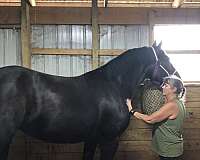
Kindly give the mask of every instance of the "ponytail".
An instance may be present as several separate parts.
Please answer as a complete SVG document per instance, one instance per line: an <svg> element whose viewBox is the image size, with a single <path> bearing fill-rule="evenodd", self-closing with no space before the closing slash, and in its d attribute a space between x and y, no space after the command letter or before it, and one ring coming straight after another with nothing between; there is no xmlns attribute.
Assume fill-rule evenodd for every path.
<svg viewBox="0 0 200 160"><path fill-rule="evenodd" d="M184 87L183 86L182 91L180 94L180 98L183 98L183 100L186 92L186 88Z"/></svg>

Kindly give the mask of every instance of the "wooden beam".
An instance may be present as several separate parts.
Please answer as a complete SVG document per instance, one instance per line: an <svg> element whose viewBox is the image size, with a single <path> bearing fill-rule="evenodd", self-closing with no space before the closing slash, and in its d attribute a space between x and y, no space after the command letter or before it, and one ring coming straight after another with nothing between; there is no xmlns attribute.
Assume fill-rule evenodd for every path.
<svg viewBox="0 0 200 160"><path fill-rule="evenodd" d="M31 6L35 7L36 5L36 4L35 0L29 0L29 1L31 5Z"/></svg>
<svg viewBox="0 0 200 160"><path fill-rule="evenodd" d="M47 48L32 48L32 50L31 50L33 55L83 55L92 56L92 49L65 49ZM97 55L102 56L117 56L127 50L119 49L101 49L97 51L100 53ZM200 51L198 50L166 50L167 54L200 54Z"/></svg>
<svg viewBox="0 0 200 160"><path fill-rule="evenodd" d="M77 56L81 55L92 56L92 49L62 49L46 48L32 48L32 55L72 55ZM116 49L102 49L97 51L100 53L97 55L102 56L117 56L124 52L126 50Z"/></svg>
<svg viewBox="0 0 200 160"><path fill-rule="evenodd" d="M107 5L107 7L132 7L145 8L143 7L150 8L172 8L172 2L168 1L163 2L163 1L158 2L148 1L131 1L113 0L109 0L109 2ZM73 0L75 1L67 0L62 0L52 1L54 0L49 1L41 0L37 0L37 6L45 7L49 6L50 7L91 7L92 5L91 0L90 1L86 0ZM194 1L190 2L186 1L182 4L181 8L199 8L200 6L200 2L198 1ZM2 1L0 0L0 6L19 6L21 5L19 0L13 1ZM107 0L101 0L98 2L98 6L100 7L104 7Z"/></svg>
<svg viewBox="0 0 200 160"><path fill-rule="evenodd" d="M184 2L184 0L174 0L172 4L172 8L179 8Z"/></svg>
<svg viewBox="0 0 200 160"><path fill-rule="evenodd" d="M62 49L46 48L32 48L32 55L71 55L78 56L82 55L91 56L92 54L92 50L90 49Z"/></svg>
<svg viewBox="0 0 200 160"><path fill-rule="evenodd" d="M98 0L92 0L92 68L94 69L98 67L99 66L98 61L99 63L99 59L98 55L99 57L100 41L100 34L98 22L98 13L99 15L98 6Z"/></svg>
<svg viewBox="0 0 200 160"><path fill-rule="evenodd" d="M104 7L106 8L108 4L108 0L104 0Z"/></svg>
<svg viewBox="0 0 200 160"><path fill-rule="evenodd" d="M149 46L151 46L153 44L154 40L154 28L155 24L154 17L154 11L152 10L151 9L148 13L149 27Z"/></svg>
<svg viewBox="0 0 200 160"><path fill-rule="evenodd" d="M22 57L22 66L29 68L31 68L31 54L30 47L31 49L30 36L30 19L29 8L29 4L24 0L22 0L21 3L21 41Z"/></svg>

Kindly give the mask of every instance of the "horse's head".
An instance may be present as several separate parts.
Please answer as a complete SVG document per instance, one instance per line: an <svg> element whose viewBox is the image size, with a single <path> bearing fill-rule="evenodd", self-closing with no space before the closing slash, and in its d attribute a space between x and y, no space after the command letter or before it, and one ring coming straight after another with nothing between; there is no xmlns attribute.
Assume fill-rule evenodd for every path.
<svg viewBox="0 0 200 160"><path fill-rule="evenodd" d="M179 73L177 71L170 61L170 60L166 53L161 47L162 43L159 43L157 46L155 41L152 46L152 50L154 53L156 61L155 64L154 64L149 67L147 75L148 75L151 80L159 84L161 84L164 77L167 76L175 74L176 75L179 77L180 77Z"/></svg>
<svg viewBox="0 0 200 160"><path fill-rule="evenodd" d="M170 60L165 51L161 49L162 42L161 44L156 45L156 41L152 46L153 47L149 47L147 52L145 52L145 56L143 57L142 61L146 61L144 63L148 64L145 69L144 73L139 82L141 85L141 83L144 79L145 78L150 79L151 86L152 85L156 85L158 88L163 82L163 78L170 75L175 75L179 77L180 77L179 73L177 71L170 61ZM141 104L141 99L140 94L142 94L143 89L139 90L138 91L139 94L134 95L133 93L134 101L137 105L135 106L141 106L138 104Z"/></svg>

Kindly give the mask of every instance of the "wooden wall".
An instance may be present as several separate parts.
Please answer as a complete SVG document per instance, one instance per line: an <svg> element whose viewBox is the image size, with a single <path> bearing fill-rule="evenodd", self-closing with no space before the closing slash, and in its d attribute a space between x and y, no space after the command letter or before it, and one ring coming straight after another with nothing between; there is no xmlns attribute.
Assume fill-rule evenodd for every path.
<svg viewBox="0 0 200 160"><path fill-rule="evenodd" d="M22 133L18 133L10 149L9 160L67 160L65 159L74 160L80 160L82 155L83 146L82 142L81 144L66 145L62 144L50 144L44 143L35 139L25 136L24 137ZM132 159L141 160L158 160L157 155L151 151L151 126L146 124L143 122L132 117L129 126L122 136L120 142L119 148L115 158L115 160L134 160ZM189 160L187 159L195 160L199 160L200 152L200 85L187 85L186 108L187 106L187 117L184 124L184 151L183 160ZM96 160L99 158L99 154L98 149L95 158Z"/></svg>
<svg viewBox="0 0 200 160"><path fill-rule="evenodd" d="M164 9L152 8L131 8L125 7L127 8L99 8L99 18L98 23L101 24L147 24L157 23L160 24L200 24L200 10L192 8L169 9L163 8ZM35 7L30 9L30 16L31 24L87 24L91 24L91 8L73 8L51 7ZM0 7L0 25L8 25L12 24L19 25L20 23L20 7Z"/></svg>

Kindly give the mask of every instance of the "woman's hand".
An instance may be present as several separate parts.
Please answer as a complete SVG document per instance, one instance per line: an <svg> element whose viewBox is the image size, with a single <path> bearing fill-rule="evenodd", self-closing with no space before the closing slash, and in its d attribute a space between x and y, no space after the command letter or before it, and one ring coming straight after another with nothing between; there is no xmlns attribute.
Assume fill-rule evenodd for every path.
<svg viewBox="0 0 200 160"><path fill-rule="evenodd" d="M131 99L127 99L126 102L126 103L128 107L129 113L133 107L132 107L131 103Z"/></svg>

